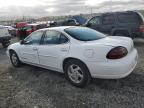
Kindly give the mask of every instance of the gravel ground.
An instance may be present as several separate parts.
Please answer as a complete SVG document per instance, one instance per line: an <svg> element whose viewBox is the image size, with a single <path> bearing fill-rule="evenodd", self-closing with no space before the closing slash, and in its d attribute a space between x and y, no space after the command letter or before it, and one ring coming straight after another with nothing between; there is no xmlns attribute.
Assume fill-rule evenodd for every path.
<svg viewBox="0 0 144 108"><path fill-rule="evenodd" d="M32 66L26 65L19 68L14 68L11 64L8 58L5 53L6 49L5 49L0 46L0 108L144 108L144 40L138 39L133 41L135 41L135 45L138 51L139 55L139 60L138 64L136 68L131 75L123 79L115 80L111 80L93 79L92 83L85 88L81 89L73 86L66 81L64 75L59 73L44 69Z"/></svg>

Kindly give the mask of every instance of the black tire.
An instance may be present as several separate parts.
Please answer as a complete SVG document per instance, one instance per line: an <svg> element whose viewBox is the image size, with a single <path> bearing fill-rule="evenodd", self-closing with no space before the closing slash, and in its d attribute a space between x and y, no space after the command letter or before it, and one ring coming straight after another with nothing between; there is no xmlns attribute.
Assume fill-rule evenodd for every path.
<svg viewBox="0 0 144 108"><path fill-rule="evenodd" d="M11 51L10 54L10 58L11 62L14 67L20 67L22 63L21 62L19 59L19 58L16 53L15 51ZM15 58L16 61L14 63L14 56Z"/></svg>
<svg viewBox="0 0 144 108"><path fill-rule="evenodd" d="M10 45L10 41L6 41L8 42L3 42L2 45L5 49L6 48Z"/></svg>
<svg viewBox="0 0 144 108"><path fill-rule="evenodd" d="M64 69L65 75L69 82L73 85L77 87L83 88L84 87L88 84L89 84L91 80L91 76L88 69L86 65L80 61L75 59L71 59L73 60L69 60L68 63L67 61L64 67ZM70 66L77 66L82 70L78 71L79 73L80 75L81 73L81 77L82 76L84 77L80 79L81 81L77 83L73 81L71 77L69 75L69 70Z"/></svg>

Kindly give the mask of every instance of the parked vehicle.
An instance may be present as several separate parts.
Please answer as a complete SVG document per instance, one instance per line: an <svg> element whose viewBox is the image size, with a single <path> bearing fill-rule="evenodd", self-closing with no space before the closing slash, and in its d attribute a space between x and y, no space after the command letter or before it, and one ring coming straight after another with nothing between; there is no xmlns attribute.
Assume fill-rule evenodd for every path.
<svg viewBox="0 0 144 108"><path fill-rule="evenodd" d="M125 36L133 38L138 37L144 38L144 19L142 15L138 12L132 11L128 11L124 12L120 12L106 13L96 16L95 16L86 22L88 23L84 24L88 27L104 33L107 34L117 36Z"/></svg>
<svg viewBox="0 0 144 108"><path fill-rule="evenodd" d="M3 47L7 47L10 43L10 39L12 38L8 30L9 29L3 26L0 26L0 43L2 43Z"/></svg>
<svg viewBox="0 0 144 108"><path fill-rule="evenodd" d="M16 36L16 29L10 26L6 26L4 27L8 28L9 32L11 35L12 36Z"/></svg>
<svg viewBox="0 0 144 108"><path fill-rule="evenodd" d="M26 30L26 34L27 36L33 32L39 29L46 28L48 26L45 24L39 24L33 23L35 24L28 24L23 28Z"/></svg>
<svg viewBox="0 0 144 108"><path fill-rule="evenodd" d="M55 71L64 72L68 80L74 85L78 87L83 87L90 82L91 78L98 78L113 79L122 78L128 76L132 72L135 67L137 63L138 56L137 51L134 47L132 39L127 37L119 37L107 36L101 33L89 28L85 27L67 27L56 27L43 29L36 31L31 34L26 38L20 42L10 45L7 50L7 55L9 56L12 63L16 68L22 64L20 63L25 63L41 67L50 69Z"/></svg>
<svg viewBox="0 0 144 108"><path fill-rule="evenodd" d="M26 37L24 31L25 33L24 28L24 26L25 28L28 23L26 22L18 22L20 23L16 23L16 35L19 39L23 39L23 37Z"/></svg>
<svg viewBox="0 0 144 108"><path fill-rule="evenodd" d="M75 19L68 19L70 20L66 20L60 23L62 24L59 26L78 26L79 25L79 21L78 23Z"/></svg>
<svg viewBox="0 0 144 108"><path fill-rule="evenodd" d="M86 21L86 17L85 19L82 15L75 15L77 16L73 16L72 19L74 19L78 22L76 23L80 23L78 24L81 25L85 24L87 20Z"/></svg>
<svg viewBox="0 0 144 108"><path fill-rule="evenodd" d="M20 23L16 23L16 28L20 28L24 27L29 23L25 22L18 22Z"/></svg>
<svg viewBox="0 0 144 108"><path fill-rule="evenodd" d="M40 24L35 23L31 24L27 24L17 30L17 36L21 39L23 39L33 32L39 29L45 28L48 26L45 24Z"/></svg>

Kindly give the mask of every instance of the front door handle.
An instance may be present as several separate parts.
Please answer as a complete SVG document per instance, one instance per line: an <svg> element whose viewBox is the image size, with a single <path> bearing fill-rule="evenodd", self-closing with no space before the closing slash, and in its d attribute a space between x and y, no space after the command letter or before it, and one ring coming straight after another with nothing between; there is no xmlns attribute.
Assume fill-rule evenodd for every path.
<svg viewBox="0 0 144 108"><path fill-rule="evenodd" d="M33 48L34 51L37 51L37 48Z"/></svg>

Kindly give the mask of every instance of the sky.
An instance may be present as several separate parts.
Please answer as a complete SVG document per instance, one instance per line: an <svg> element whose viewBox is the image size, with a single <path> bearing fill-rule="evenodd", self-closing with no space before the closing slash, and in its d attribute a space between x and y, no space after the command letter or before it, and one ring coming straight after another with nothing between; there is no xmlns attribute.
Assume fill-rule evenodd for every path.
<svg viewBox="0 0 144 108"><path fill-rule="evenodd" d="M106 12L116 11L129 10L139 10L143 9L144 11L144 0L0 0L0 16L52 16L67 15L84 14L91 13L91 10L93 13Z"/></svg>

